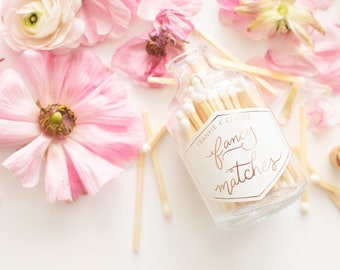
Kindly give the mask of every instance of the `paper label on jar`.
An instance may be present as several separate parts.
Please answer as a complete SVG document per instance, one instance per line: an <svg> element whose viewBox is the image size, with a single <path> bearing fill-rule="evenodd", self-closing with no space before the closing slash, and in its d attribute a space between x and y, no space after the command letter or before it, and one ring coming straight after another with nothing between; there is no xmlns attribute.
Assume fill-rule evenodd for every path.
<svg viewBox="0 0 340 270"><path fill-rule="evenodd" d="M252 201L262 199L276 183L284 171L290 159L291 151L287 142L283 135L281 130L271 111L265 108L251 108L247 109L240 109L216 112L209 118L193 137L187 147L185 154L185 160L203 195L210 198L229 201Z"/></svg>

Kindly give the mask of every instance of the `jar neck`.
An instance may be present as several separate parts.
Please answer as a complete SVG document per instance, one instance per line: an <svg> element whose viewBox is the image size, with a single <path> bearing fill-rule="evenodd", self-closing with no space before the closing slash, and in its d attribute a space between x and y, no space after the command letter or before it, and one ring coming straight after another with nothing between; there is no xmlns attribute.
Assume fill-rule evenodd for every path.
<svg viewBox="0 0 340 270"><path fill-rule="evenodd" d="M203 78L213 70L209 62L209 60L206 54L206 47L200 46L193 50L182 54L173 59L167 64L167 68L175 77L179 84L185 84L190 85L193 77L198 77Z"/></svg>

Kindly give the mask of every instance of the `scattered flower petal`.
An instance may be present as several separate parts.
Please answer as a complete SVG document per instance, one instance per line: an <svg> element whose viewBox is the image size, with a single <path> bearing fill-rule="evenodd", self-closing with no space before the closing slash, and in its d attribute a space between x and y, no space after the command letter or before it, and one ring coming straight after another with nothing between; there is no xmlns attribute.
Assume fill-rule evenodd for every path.
<svg viewBox="0 0 340 270"><path fill-rule="evenodd" d="M308 124L311 131L315 134L321 134L338 124L339 121L335 109L326 98L320 98L309 100L305 103L306 109L307 118L309 123Z"/></svg>

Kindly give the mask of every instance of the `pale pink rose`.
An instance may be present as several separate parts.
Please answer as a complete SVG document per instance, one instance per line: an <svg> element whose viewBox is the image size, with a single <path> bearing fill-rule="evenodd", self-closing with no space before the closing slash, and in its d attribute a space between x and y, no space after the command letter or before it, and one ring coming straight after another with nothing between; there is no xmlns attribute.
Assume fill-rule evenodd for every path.
<svg viewBox="0 0 340 270"><path fill-rule="evenodd" d="M178 10L183 14L188 15L186 16L191 16L197 13L201 10L202 6L202 0L140 0L137 10L137 15L141 18L147 20L153 21L161 10L168 9Z"/></svg>
<svg viewBox="0 0 340 270"><path fill-rule="evenodd" d="M57 49L62 50L78 47L81 41L81 38L85 30L83 22L75 17L81 5L81 0L38 0L34 1L20 0L15 1L9 0L5 0L3 4L1 17L3 21L2 28L3 37L8 46L15 51L22 51L27 49L44 50L53 50Z"/></svg>
<svg viewBox="0 0 340 270"><path fill-rule="evenodd" d="M83 4L77 16L79 18L85 23L85 33L83 37L82 44L90 46L98 44L102 42L109 37L110 38L116 39L122 36L129 28L136 15L137 3L135 0L82 0Z"/></svg>
<svg viewBox="0 0 340 270"><path fill-rule="evenodd" d="M175 10L161 10L154 23L154 28L150 32L141 34L140 36L134 37L118 47L112 57L111 66L114 70L131 78L137 83L152 88L157 88L163 86L163 85L148 82L148 77L151 76L161 77L167 74L167 71L165 65L172 59L184 51L184 45L187 37L193 31L194 27L189 18L180 12Z"/></svg>
<svg viewBox="0 0 340 270"><path fill-rule="evenodd" d="M338 124L339 121L335 109L326 98L318 98L310 100L305 103L309 129L315 134L321 134Z"/></svg>
<svg viewBox="0 0 340 270"><path fill-rule="evenodd" d="M0 146L15 146L16 151L3 162L3 166L9 169L22 183L24 187L32 187L36 186L40 178L45 182L46 197L47 201L52 202L59 200L70 202L76 200L79 195L84 194L95 195L104 184L121 174L130 160L136 157L139 147L143 140L143 126L137 113L128 103L126 93L114 74L110 72L95 54L89 51L77 50L67 54L56 55L51 52L26 50L21 57L21 63L32 85L26 85L19 73L10 69L5 69L0 75Z"/></svg>

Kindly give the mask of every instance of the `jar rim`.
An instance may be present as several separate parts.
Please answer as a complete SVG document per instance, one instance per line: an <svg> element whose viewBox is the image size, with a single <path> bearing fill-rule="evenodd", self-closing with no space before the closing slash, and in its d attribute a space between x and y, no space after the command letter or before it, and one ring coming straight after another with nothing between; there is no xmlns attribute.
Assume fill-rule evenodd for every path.
<svg viewBox="0 0 340 270"><path fill-rule="evenodd" d="M170 60L165 66L168 71L172 71L171 70L173 66L182 62L192 55L193 56L198 54L203 55L205 56L208 48L207 47L206 45L198 45L198 46L182 53Z"/></svg>

